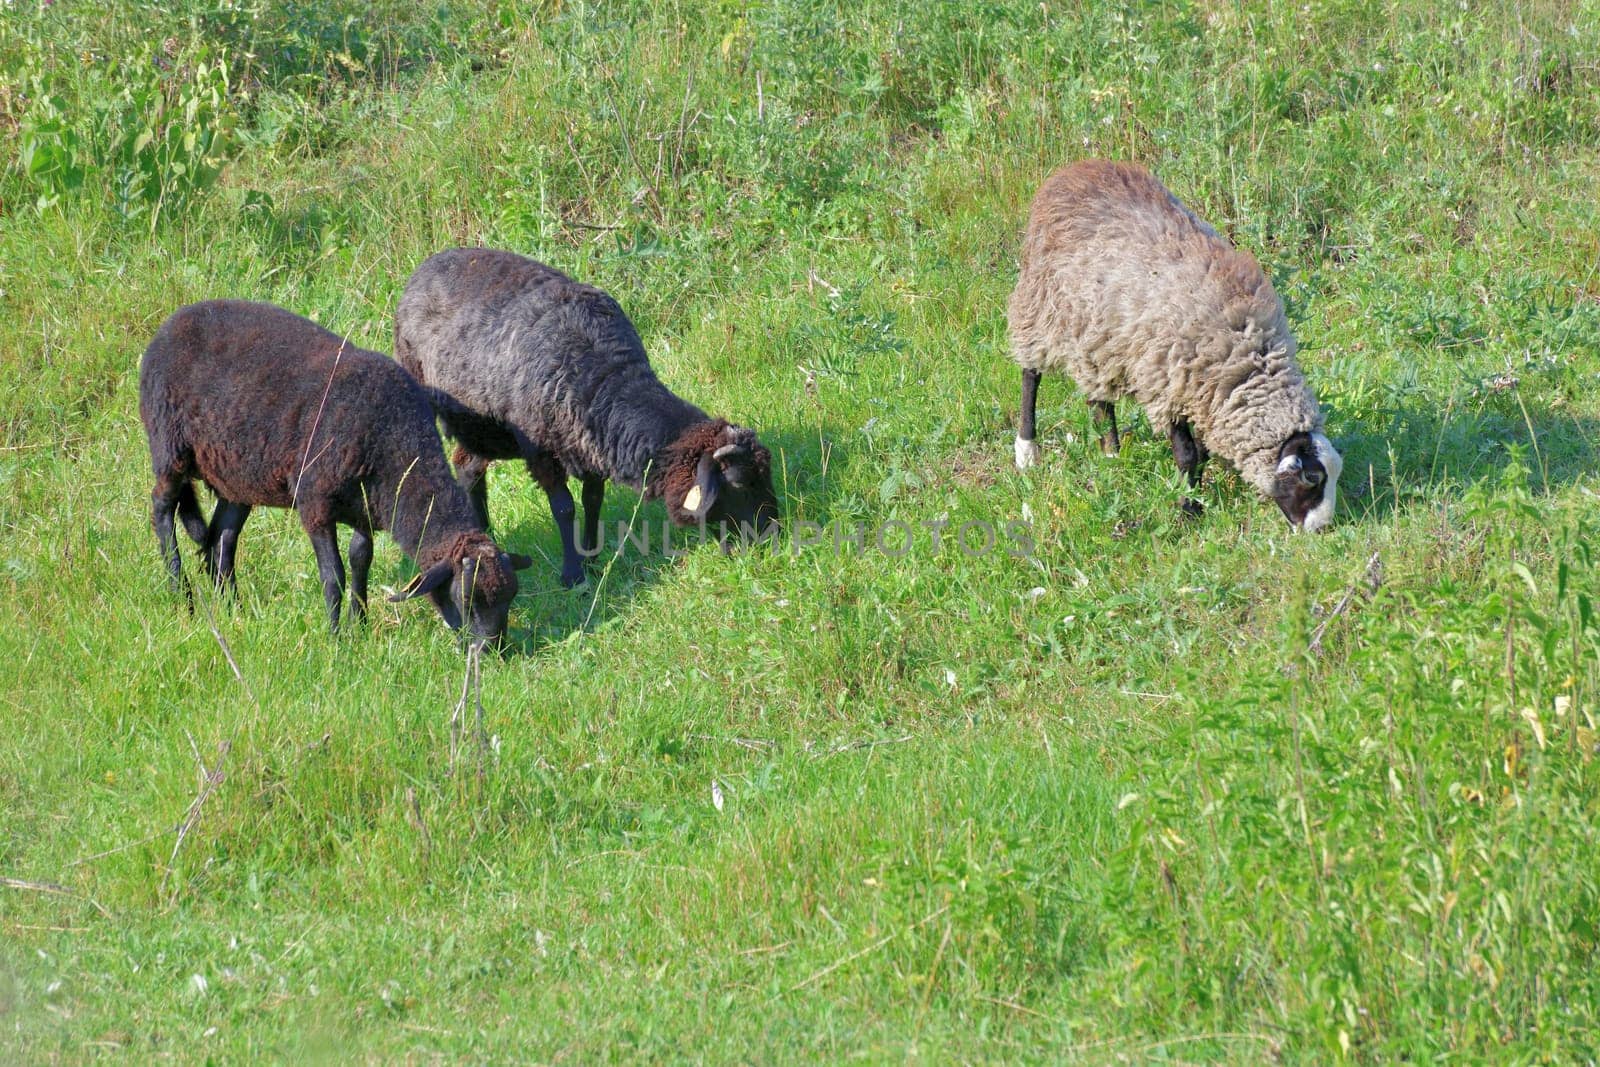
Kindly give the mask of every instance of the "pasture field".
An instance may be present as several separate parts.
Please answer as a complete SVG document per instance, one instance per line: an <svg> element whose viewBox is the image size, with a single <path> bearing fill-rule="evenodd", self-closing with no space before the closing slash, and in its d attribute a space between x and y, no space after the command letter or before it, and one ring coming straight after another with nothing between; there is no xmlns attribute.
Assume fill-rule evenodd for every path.
<svg viewBox="0 0 1600 1067"><path fill-rule="evenodd" d="M1600 3L1313 0L1304 3L835 0L273 4L260 0L17 2L0 13L0 1061L335 1061L1596 1062L1600 1027ZM512 650L482 669L488 755L448 773L448 734L464 659L427 605L376 603L369 626L328 635L310 547L292 514L258 510L242 535L237 600L203 596L192 615L167 591L149 523L150 470L137 410L137 359L159 322L181 303L222 295L274 301L385 352L402 283L429 252L460 243L513 248L610 290L632 316L664 381L710 412L756 428L772 450L789 538L745 552L659 547L662 508L613 487L605 516L655 530L651 551L607 552L603 579L561 590L558 540L541 494L509 463L490 472L498 535L537 560L512 611ZM1283 297L1345 469L1334 527L1301 537L1220 462L1208 471L1203 519L1184 522L1171 454L1129 404L1123 455L1099 457L1082 400L1059 378L1040 389L1042 464L1023 475L1011 463L1018 385L1003 314L1029 197L1051 168L1084 155L1136 159L1264 264ZM381 536L373 584L398 589L415 571ZM970 522L1001 532L987 554L950 536ZM1005 539L1009 522L1027 522L1032 551Z"/></svg>

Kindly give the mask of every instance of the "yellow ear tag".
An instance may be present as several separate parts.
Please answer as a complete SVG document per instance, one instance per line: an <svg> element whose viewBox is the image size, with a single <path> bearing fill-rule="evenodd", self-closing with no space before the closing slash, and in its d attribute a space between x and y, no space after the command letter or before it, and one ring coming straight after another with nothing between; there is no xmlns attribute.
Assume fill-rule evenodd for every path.
<svg viewBox="0 0 1600 1067"><path fill-rule="evenodd" d="M702 492L699 485L694 485L686 495L683 502L683 509L692 512L698 508L702 498Z"/></svg>

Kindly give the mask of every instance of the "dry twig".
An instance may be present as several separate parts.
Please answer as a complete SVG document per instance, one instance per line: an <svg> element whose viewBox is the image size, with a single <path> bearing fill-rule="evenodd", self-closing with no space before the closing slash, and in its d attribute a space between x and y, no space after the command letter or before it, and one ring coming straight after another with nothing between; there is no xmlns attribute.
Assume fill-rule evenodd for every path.
<svg viewBox="0 0 1600 1067"><path fill-rule="evenodd" d="M415 788L408 785L405 795L408 821L420 834L422 838L424 854L424 859L431 859L432 843L430 833L423 818Z"/></svg>
<svg viewBox="0 0 1600 1067"><path fill-rule="evenodd" d="M216 763L212 768L207 768L196 754L196 759L200 766L201 780L199 791L189 806L184 819L177 829L177 835L159 890L165 894L167 884L175 865L178 854L188 834L198 822L204 803L225 778L222 766L231 748L231 738L218 742Z"/></svg>
<svg viewBox="0 0 1600 1067"><path fill-rule="evenodd" d="M911 733L895 738L859 740L836 745L826 751L816 754L813 758L821 759L851 751L865 749L870 750L880 746L891 745L908 742L913 739Z"/></svg>
<svg viewBox="0 0 1600 1067"><path fill-rule="evenodd" d="M1362 583L1359 579L1352 582L1332 612L1319 623L1314 630L1308 644L1308 650L1312 655L1321 654L1323 637L1328 626L1348 609L1356 597ZM1365 570L1366 585L1370 588L1368 595L1375 593L1382 583L1382 565L1379 553L1375 552L1368 559Z"/></svg>
<svg viewBox="0 0 1600 1067"><path fill-rule="evenodd" d="M765 751L775 747L775 742L759 739L734 736L720 736L705 734L689 734L690 739L730 744L754 751Z"/></svg>
<svg viewBox="0 0 1600 1067"><path fill-rule="evenodd" d="M950 905L946 904L911 926L894 931L862 949L843 958L816 972L803 981L790 988L789 992L796 992L810 985L838 969L872 952L905 933L920 928L948 911Z"/></svg>
<svg viewBox="0 0 1600 1067"><path fill-rule="evenodd" d="M38 882L0 876L0 888L7 888L22 891L27 891L66 896L85 900L104 916L110 918L110 913L92 898L63 886L54 883Z"/></svg>
<svg viewBox="0 0 1600 1067"><path fill-rule="evenodd" d="M449 721L450 738L449 773L454 774L461 747L462 721L467 710L469 694L472 698L475 711L475 737L478 747L478 777L482 778L484 773L484 756L489 744L483 722L484 711L481 696L481 663L482 645L475 643L468 643L462 689Z"/></svg>

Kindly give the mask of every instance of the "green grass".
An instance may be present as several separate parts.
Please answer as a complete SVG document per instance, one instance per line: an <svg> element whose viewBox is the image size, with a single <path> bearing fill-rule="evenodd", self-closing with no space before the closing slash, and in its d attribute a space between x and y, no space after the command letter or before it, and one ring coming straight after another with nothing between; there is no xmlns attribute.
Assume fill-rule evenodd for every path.
<svg viewBox="0 0 1600 1067"><path fill-rule="evenodd" d="M1600 274L1600 7L1590 0L1512 5L899 3L386 5L364 25L349 6L97 3L0 13L0 877L0 1058L451 1060L1583 1061L1600 1055L1600 658ZM606 288L630 311L665 382L708 410L757 428L774 453L790 522L913 524L911 554L779 548L623 556L600 585L561 591L558 542L542 499L509 463L490 475L503 540L539 558L513 611L514 654L484 665L483 702L495 747L481 778L445 766L462 656L426 606L380 604L367 628L328 636L310 548L292 515L258 511L241 541L239 598L187 614L166 590L148 520L149 465L136 409L136 361L157 324L180 303L220 295L272 300L387 351L399 288L430 251L468 241L514 248ZM1266 265L1283 295L1346 466L1337 523L1324 537L1300 537L1220 463L1207 474L1204 520L1180 522L1172 458L1139 417L1119 459L1095 454L1082 401L1057 378L1041 390L1043 464L1024 476L1010 466L1018 382L1005 354L1004 310L1028 199L1050 168L1086 154L1138 159ZM928 522L1017 521L1027 507L1038 551L1029 559L933 550ZM410 566L382 539L373 581L399 587ZM612 490L608 523L633 514L633 495Z"/></svg>

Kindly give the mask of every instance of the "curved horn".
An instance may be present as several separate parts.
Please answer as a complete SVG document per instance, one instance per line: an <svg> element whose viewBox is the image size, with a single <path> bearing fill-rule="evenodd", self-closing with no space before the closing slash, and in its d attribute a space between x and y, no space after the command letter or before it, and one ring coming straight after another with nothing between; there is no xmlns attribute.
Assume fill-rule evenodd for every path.
<svg viewBox="0 0 1600 1067"><path fill-rule="evenodd" d="M1276 469L1278 474L1286 474L1296 472L1302 469L1303 465L1302 458L1296 453L1292 453L1282 458Z"/></svg>
<svg viewBox="0 0 1600 1067"><path fill-rule="evenodd" d="M720 461L742 450L742 447L738 444L728 444L720 447L711 454L714 460Z"/></svg>

